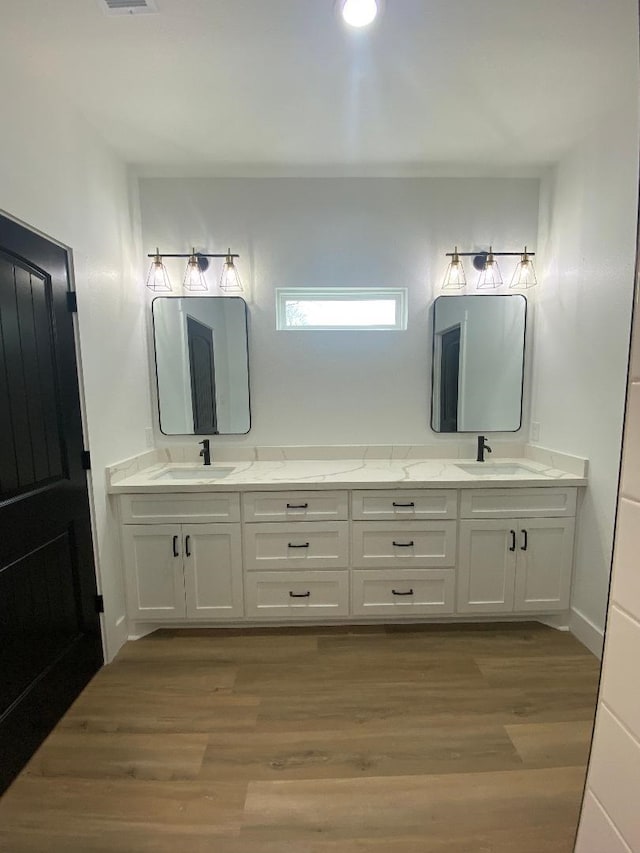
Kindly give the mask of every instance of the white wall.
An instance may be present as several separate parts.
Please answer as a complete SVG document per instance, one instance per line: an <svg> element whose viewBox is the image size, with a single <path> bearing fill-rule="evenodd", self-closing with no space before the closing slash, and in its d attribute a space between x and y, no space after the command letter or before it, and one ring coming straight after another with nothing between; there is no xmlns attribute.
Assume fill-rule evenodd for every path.
<svg viewBox="0 0 640 853"><path fill-rule="evenodd" d="M235 440L252 445L291 444L423 444L448 438L430 431L431 340L429 307L439 291L447 263L445 255L457 243L460 249L501 248L510 251L536 242L539 186L537 179L359 178L297 178L197 179L143 178L140 182L142 223L145 252L157 246L166 252L225 251L229 246L241 255L239 266L249 305L249 336L252 419L251 433ZM409 327L407 332L275 332L275 291L278 286L406 286L409 290ZM208 277L214 288L220 272L214 267ZM183 267L175 268L174 283L179 283Z"/></svg>
<svg viewBox="0 0 640 853"><path fill-rule="evenodd" d="M640 788L640 682L638 678L638 662L640 658L640 574L638 570L638 554L640 550L640 408L640 306L636 303L633 344L627 407L622 474L617 522L613 572L600 695L586 789L575 853L640 853L640 821L638 817L638 803Z"/></svg>
<svg viewBox="0 0 640 853"><path fill-rule="evenodd" d="M88 445L92 456L93 470L91 476L94 519L94 544L97 548L99 580L106 601L104 625L107 657L112 656L126 638L125 608L117 529L105 491L105 466L145 449L145 427L151 426L148 380L138 248L134 245L126 170L80 117L67 107L59 95L52 98L21 71L0 67L4 90L12 92L11 119L4 122L0 136L0 207L3 211L72 248L79 309L78 318Z"/></svg>
<svg viewBox="0 0 640 853"><path fill-rule="evenodd" d="M572 600L572 629L594 649L601 643L606 608L619 463L634 273L638 179L638 140L637 97L635 90L627 105L602 121L564 158L543 183L541 197L539 290L533 319L534 339L531 421L540 423L540 445L576 454L589 458L589 486L580 512Z"/></svg>

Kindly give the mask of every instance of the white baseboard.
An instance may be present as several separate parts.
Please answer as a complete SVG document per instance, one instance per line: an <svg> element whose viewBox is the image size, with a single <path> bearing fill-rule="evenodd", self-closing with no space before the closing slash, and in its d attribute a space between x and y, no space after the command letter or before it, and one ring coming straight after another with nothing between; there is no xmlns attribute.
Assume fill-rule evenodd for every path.
<svg viewBox="0 0 640 853"><path fill-rule="evenodd" d="M572 609L570 613L569 624L569 629L573 635L597 657L602 660L604 640L604 631L596 625L582 613L576 609Z"/></svg>

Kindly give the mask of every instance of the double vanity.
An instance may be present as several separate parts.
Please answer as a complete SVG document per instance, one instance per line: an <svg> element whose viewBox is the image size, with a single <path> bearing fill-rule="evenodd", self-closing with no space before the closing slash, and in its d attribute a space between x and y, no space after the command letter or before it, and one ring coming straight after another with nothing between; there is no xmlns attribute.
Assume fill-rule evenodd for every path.
<svg viewBox="0 0 640 853"><path fill-rule="evenodd" d="M240 461L215 460L211 466L179 459L192 458L194 450L155 451L108 470L110 489L119 514L130 633L139 635L161 624L249 624L366 622L465 617L546 614L568 610L578 489L586 484L586 462L572 457L552 457L534 448L529 456L476 463L466 459L401 458L311 459L278 457Z"/></svg>

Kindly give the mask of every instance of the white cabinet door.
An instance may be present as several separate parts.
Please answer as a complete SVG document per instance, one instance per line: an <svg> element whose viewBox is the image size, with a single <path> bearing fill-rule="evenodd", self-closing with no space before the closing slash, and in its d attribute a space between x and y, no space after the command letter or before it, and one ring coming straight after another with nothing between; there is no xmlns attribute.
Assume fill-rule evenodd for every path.
<svg viewBox="0 0 640 853"><path fill-rule="evenodd" d="M569 604L573 554L574 530L575 524L574 519L546 518L542 519L521 519L519 526L514 609L518 611L531 611L544 612L568 609Z"/></svg>
<svg viewBox="0 0 640 853"><path fill-rule="evenodd" d="M191 619L227 619L243 617L243 599L240 524L202 524L182 525L184 561L184 575L186 595L186 616Z"/></svg>
<svg viewBox="0 0 640 853"><path fill-rule="evenodd" d="M124 525L122 529L128 613L132 619L156 621L185 617L185 592L184 588L181 529L179 525Z"/></svg>
<svg viewBox="0 0 640 853"><path fill-rule="evenodd" d="M458 578L457 611L463 613L492 613L509 612L513 611L515 579L518 522L497 519L493 520L464 520L460 522L459 566Z"/></svg>

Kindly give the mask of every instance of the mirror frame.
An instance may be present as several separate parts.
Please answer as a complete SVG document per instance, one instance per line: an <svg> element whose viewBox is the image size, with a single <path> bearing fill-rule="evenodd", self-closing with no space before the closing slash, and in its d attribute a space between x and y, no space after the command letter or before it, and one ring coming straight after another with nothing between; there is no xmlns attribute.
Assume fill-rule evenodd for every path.
<svg viewBox="0 0 640 853"><path fill-rule="evenodd" d="M431 306L432 317L431 322L431 363L430 428L436 435L454 436L460 434L476 434L483 432L500 433L498 432L515 433L522 429L523 414L526 355L527 329L528 311L528 302L525 295L520 293L505 294L462 294L458 295L440 294L433 302ZM434 427L434 408L435 358L436 314L436 303L438 299L456 299L460 298L489 299L501 296L520 297L524 303L523 347L522 352L522 368L520 388L520 412L518 426L515 430L491 430L484 428L472 430L458 430L454 432L447 432L437 431Z"/></svg>
<svg viewBox="0 0 640 853"><path fill-rule="evenodd" d="M158 418L158 426L161 434L169 437L174 436L199 436L201 433L167 433L163 430L162 425L157 358L155 304L160 299L169 300L203 298L216 299L233 299L238 300L244 305L245 331L245 347L247 371L248 411L249 420L248 428L245 432L225 433L211 433L206 435L232 436L237 435L246 435L250 432L252 425L251 391L249 349L249 316L247 302L240 296L175 296L157 296L152 299L151 306L153 350L153 359L155 375L156 403Z"/></svg>

